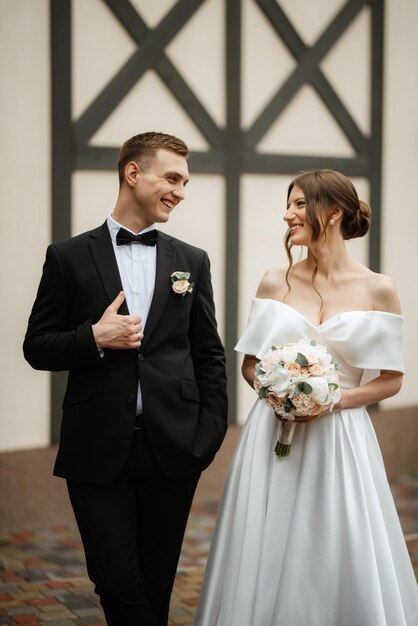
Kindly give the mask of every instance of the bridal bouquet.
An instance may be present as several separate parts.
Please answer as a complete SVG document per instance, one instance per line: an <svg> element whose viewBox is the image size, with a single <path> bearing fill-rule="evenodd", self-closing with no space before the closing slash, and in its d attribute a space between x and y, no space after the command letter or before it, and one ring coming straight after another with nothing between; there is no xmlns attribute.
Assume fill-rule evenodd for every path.
<svg viewBox="0 0 418 626"><path fill-rule="evenodd" d="M297 342L272 347L256 365L256 376L254 382L254 387L260 398L264 398L285 421L275 449L276 456L283 457L289 454L296 423L295 417L312 416L317 415L326 408L332 409L334 405L340 398L340 386L337 370L338 365L332 358L325 346L318 344L314 341L301 340Z"/></svg>

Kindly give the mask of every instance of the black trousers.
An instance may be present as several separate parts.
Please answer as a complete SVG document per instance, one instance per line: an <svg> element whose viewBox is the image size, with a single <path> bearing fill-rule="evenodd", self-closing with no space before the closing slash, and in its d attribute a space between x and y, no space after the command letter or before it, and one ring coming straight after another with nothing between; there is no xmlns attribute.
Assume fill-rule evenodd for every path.
<svg viewBox="0 0 418 626"><path fill-rule="evenodd" d="M109 626L167 626L170 599L185 529L194 494L200 474L178 480L169 480L159 469L149 444L145 430L135 430L132 445L126 465L117 482L102 485L67 481L68 489L84 548L89 576L94 584Z"/></svg>

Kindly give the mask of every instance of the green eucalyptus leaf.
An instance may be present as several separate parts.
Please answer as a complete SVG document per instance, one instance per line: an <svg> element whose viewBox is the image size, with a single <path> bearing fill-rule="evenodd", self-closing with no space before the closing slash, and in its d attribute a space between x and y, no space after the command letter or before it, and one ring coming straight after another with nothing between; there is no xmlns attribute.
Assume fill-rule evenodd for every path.
<svg viewBox="0 0 418 626"><path fill-rule="evenodd" d="M304 366L309 366L309 363L305 356L303 354L298 352L297 356L295 360L301 367Z"/></svg>
<svg viewBox="0 0 418 626"><path fill-rule="evenodd" d="M302 393L303 393L306 395L308 395L312 393L312 386L308 384L310 383L305 382L301 382L300 385Z"/></svg>
<svg viewBox="0 0 418 626"><path fill-rule="evenodd" d="M287 398L283 406L286 413L290 413L291 411L295 409L295 407L290 398Z"/></svg>

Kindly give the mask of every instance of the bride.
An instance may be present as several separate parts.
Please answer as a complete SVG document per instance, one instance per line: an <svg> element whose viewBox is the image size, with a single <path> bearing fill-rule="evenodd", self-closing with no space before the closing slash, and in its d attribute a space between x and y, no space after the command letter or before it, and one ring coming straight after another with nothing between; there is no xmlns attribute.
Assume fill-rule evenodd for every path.
<svg viewBox="0 0 418 626"><path fill-rule="evenodd" d="M370 222L370 208L359 200L353 185L344 175L327 169L301 173L290 183L284 219L288 227L285 242L290 267L266 271L253 301L248 324L235 349L245 354L242 366L243 377L253 387L256 365L271 346L306 339L323 345L338 362L342 396L331 412L298 419L290 455L281 459L273 453L282 425L270 405L263 398L256 401L246 422L230 468L211 549L195 626L418 626L418 598L415 578L388 483L376 436L365 407L396 394L401 387L403 367L402 348L402 318L397 294L391 278L370 271L349 256L344 240L366 235ZM291 253L292 246L307 246L307 259L293 264Z"/></svg>

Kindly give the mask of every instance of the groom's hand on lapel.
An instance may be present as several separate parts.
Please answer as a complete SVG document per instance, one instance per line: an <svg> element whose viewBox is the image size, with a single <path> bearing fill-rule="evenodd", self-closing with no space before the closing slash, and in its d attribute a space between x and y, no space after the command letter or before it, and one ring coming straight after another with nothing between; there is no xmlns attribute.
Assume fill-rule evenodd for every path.
<svg viewBox="0 0 418 626"><path fill-rule="evenodd" d="M99 321L92 326L93 335L98 349L108 348L113 349L130 349L139 348L143 337L141 323L141 318L137 315L121 315L117 313L125 298L124 291L121 291L112 303L107 307Z"/></svg>

